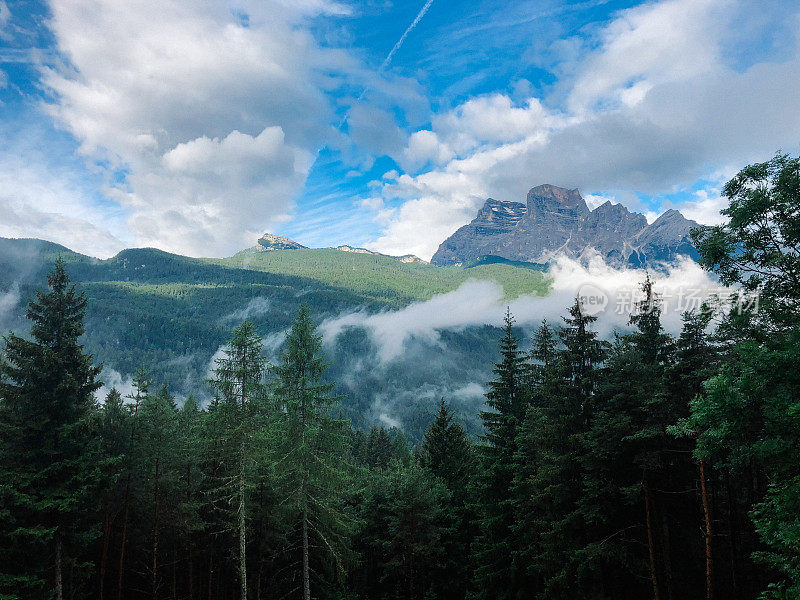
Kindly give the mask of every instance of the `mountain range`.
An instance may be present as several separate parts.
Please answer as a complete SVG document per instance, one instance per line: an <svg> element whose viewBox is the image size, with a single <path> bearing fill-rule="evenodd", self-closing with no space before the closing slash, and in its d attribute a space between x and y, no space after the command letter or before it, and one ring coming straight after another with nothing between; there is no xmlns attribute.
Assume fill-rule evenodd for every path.
<svg viewBox="0 0 800 600"><path fill-rule="evenodd" d="M680 256L687 256L696 259L698 255L691 241L690 231L702 225L688 219L676 210L668 210L650 224L643 214L630 211L621 204L612 204L610 200L591 211L577 189L568 189L546 184L532 188L528 193L526 203L500 201L489 198L472 221L460 228L440 245L430 262L437 265L466 264L492 255L509 260L545 264L561 253L573 258L580 258L595 250L612 266L646 267L670 261Z"/></svg>

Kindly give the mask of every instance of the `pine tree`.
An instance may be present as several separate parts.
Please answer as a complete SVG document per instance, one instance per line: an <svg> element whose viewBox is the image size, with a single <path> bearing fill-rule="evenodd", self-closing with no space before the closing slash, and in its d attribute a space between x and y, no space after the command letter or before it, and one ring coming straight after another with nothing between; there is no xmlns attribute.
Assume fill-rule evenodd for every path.
<svg viewBox="0 0 800 600"><path fill-rule="evenodd" d="M98 595L100 600L105 598L108 568L110 557L114 522L122 506L123 464L126 455L129 451L129 429L131 425L130 413L125 408L122 396L116 388L112 388L106 396L102 409L100 438L101 444L99 457L103 472L103 513L102 548L98 573L99 582Z"/></svg>
<svg viewBox="0 0 800 600"><path fill-rule="evenodd" d="M129 533L131 526L131 509L135 501L136 486L140 475L140 452L142 447L139 435L139 410L144 400L148 396L151 383L148 372L143 368L139 368L133 378L133 386L134 392L127 397L132 403L129 431L129 435L122 463L122 469L124 481L122 517L122 525L117 573L117 600L122 600L124 594L127 564L126 559L128 547Z"/></svg>
<svg viewBox="0 0 800 600"><path fill-rule="evenodd" d="M255 421L259 406L263 405L266 393L264 381L266 362L262 354L262 342L252 323L246 321L234 330L233 335L224 351L225 356L217 360L217 365L212 383L224 401L230 421L231 430L227 432L227 440L236 458L236 471L231 480L235 485L238 504L237 509L238 548L241 600L247 600L247 520L248 490L253 461Z"/></svg>
<svg viewBox="0 0 800 600"><path fill-rule="evenodd" d="M504 320L503 336L500 343L501 361L494 368L495 377L488 385L490 389L486 396L489 409L481 412L484 428L483 445L479 447L480 471L476 481L478 537L473 547L474 580L473 598L514 598L520 593L519 580L510 560L515 548L512 529L516 517L511 495L518 428L525 415L529 399L526 378L527 371L524 354L520 349L513 330L514 319L508 310Z"/></svg>
<svg viewBox="0 0 800 600"><path fill-rule="evenodd" d="M443 480L451 492L464 498L474 466L473 448L465 431L454 415L442 398L437 414L427 429L424 437L421 450L421 464L434 475Z"/></svg>
<svg viewBox="0 0 800 600"><path fill-rule="evenodd" d="M393 455L393 451L391 438L388 432L384 426L373 426L367 437L365 452L367 464L371 468L384 469L388 468Z"/></svg>
<svg viewBox="0 0 800 600"><path fill-rule="evenodd" d="M79 341L84 332L83 322L87 301L70 283L64 261L59 257L48 277L49 291L38 291L28 307L27 318L32 322L31 341L12 334L5 338L5 356L0 363L0 495L5 516L1 542L5 558L0 566L0 589L10 597L38 596L48 589L60 600L66 595L80 593L79 574L85 571L80 555L96 534L83 508L91 503L97 480L95 468L97 419L94 392L102 385L95 380L101 368L92 365L92 357L84 353Z"/></svg>
<svg viewBox="0 0 800 600"><path fill-rule="evenodd" d="M470 576L469 552L474 535L472 523L474 517L469 497L471 481L475 468L473 447L464 429L442 398L438 412L426 431L420 454L420 462L429 473L443 482L450 494L450 501L442 519L450 524L452 533L443 540L445 559L440 572L436 576L432 587L440 599L464 599Z"/></svg>
<svg viewBox="0 0 800 600"><path fill-rule="evenodd" d="M393 597L411 600L424 600L434 590L441 592L442 588L436 578L447 566L446 541L452 534L453 521L447 518L446 507L451 495L442 481L432 477L415 462L411 462L407 467L396 462L388 474L388 502L386 520L387 527L386 538L377 542L383 546L385 575L394 589Z"/></svg>
<svg viewBox="0 0 800 600"><path fill-rule="evenodd" d="M321 337L316 332L308 307L302 305L287 337L280 364L275 367L275 394L285 414L280 446L281 464L281 488L292 517L299 526L303 599L311 600L312 560L318 565L326 560L331 561L339 575L343 577L349 557L349 537L352 527L343 505L343 488L347 486L349 469L346 461L349 439L348 422L331 417L330 412L339 399L331 395L333 384L324 381L323 376L328 366L321 354L322 346ZM318 549L319 556L311 556Z"/></svg>
<svg viewBox="0 0 800 600"><path fill-rule="evenodd" d="M160 544L165 524L172 520L175 506L170 500L177 497L177 482L176 459L179 455L179 448L176 444L177 432L177 413L173 398L165 383L156 393L147 395L143 398L139 413L140 423L141 462L140 467L146 476L145 491L149 506L150 534L150 544L149 585L153 598L158 598L162 583L160 558L163 550Z"/></svg>
<svg viewBox="0 0 800 600"><path fill-rule="evenodd" d="M597 317L586 314L577 298L558 333L561 349L555 351L555 343L546 324L537 332L533 355L541 361L533 366L532 404L518 435L515 465L514 498L519 513L526 516L515 528L518 536L525 540L516 554L520 575L527 573L527 588L536 587L543 598L565 598L577 593L592 595L597 587L591 568L586 568L585 548L589 538L586 519L582 511L585 439L593 407L600 366L606 355L606 345L591 328Z"/></svg>
<svg viewBox="0 0 800 600"><path fill-rule="evenodd" d="M203 415L193 395L190 395L185 401L178 415L179 456L178 472L182 480L182 490L179 494L179 519L183 542L183 554L187 563L186 574L186 590L189 598L194 598L197 587L195 553L195 537L205 527L200 513L203 500L201 493L204 484L201 470L202 458L202 423Z"/></svg>

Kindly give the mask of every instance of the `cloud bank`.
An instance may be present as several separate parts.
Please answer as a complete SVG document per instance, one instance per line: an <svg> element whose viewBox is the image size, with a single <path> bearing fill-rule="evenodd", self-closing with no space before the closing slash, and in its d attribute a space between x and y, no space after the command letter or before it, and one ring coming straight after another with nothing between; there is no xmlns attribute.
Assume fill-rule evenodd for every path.
<svg viewBox="0 0 800 600"><path fill-rule="evenodd" d="M506 308L510 309L518 325L525 327L536 327L544 320L558 326L577 296L590 292L603 295L608 300L595 325L601 336L608 338L616 331L626 331L633 303L641 297L640 288L644 278L644 271L632 269L620 270L607 266L600 256L594 256L585 264L562 256L548 271L551 282L550 292L546 296L524 295L510 301L505 299L502 287L492 280L469 280L454 291L439 295L427 301L415 303L403 309L370 314L363 311L351 312L326 321L320 327L327 345L333 344L341 333L350 328L360 328L367 331L376 348L379 361L385 365L400 358L413 340L428 344L440 344L442 331L459 331L469 327L485 325L501 326ZM674 335L680 334L682 310L698 308L701 300L724 291L696 262L686 259L669 266L665 272L651 272L657 294L661 295L664 306L662 321L666 331Z"/></svg>
<svg viewBox="0 0 800 600"><path fill-rule="evenodd" d="M520 100L505 92L472 98L433 118L430 128L413 132L404 148L393 156L408 172L381 183L376 192L383 201L375 212L397 204L380 236L368 247L389 254L411 253L430 259L441 240L469 221L486 198L523 201L528 188L544 182L581 190L586 193L609 193L635 210L646 211L637 194L668 194L685 189L700 179L711 180L711 189L676 207L704 223L718 222L723 201L712 190L746 163L764 159L780 148L796 148L800 137L800 35L800 10L783 4L782 23L794 34L786 54L770 60L744 60L736 56L735 46L756 24L741 26L752 16L753 4L734 0L669 0L647 3L619 12L608 25L559 42L550 51L555 57L557 82L552 90ZM671 208L668 201L659 210Z"/></svg>
<svg viewBox="0 0 800 600"><path fill-rule="evenodd" d="M79 141L81 154L100 164L107 174L105 194L123 208L136 243L196 255L228 254L252 243L259 233L286 218L310 168L317 147L329 136L331 109L323 91L323 72L343 59L319 46L305 24L314 17L347 12L345 6L324 0L293 3L276 0L228 3L169 0L52 0L50 27L64 62L42 68L42 81L52 96L45 109Z"/></svg>

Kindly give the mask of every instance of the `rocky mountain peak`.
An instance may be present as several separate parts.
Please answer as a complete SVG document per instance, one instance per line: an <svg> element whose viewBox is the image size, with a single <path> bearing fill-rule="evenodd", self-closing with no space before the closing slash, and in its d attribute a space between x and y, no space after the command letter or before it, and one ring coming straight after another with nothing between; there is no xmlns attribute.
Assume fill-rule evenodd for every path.
<svg viewBox="0 0 800 600"><path fill-rule="evenodd" d="M286 237L267 233L266 233L257 241L256 249L262 251L266 251L290 249L302 249L307 248Z"/></svg>
<svg viewBox="0 0 800 600"><path fill-rule="evenodd" d="M567 189L548 184L533 187L527 194L527 216L529 220L547 219L549 214L556 218L572 218L589 212L588 207L577 189Z"/></svg>
<svg viewBox="0 0 800 600"><path fill-rule="evenodd" d="M560 187L550 184L543 184L530 189L528 193L528 198L535 196L554 199L558 201L562 204L568 207L573 207L579 205L583 199L578 189L569 189Z"/></svg>
<svg viewBox="0 0 800 600"><path fill-rule="evenodd" d="M698 257L689 237L690 229L700 226L674 210L667 211L650 225L642 214L629 211L624 205L607 202L590 211L578 189L563 188L549 184L535 186L528 192L526 204L488 199L472 222L462 227L440 245L431 262L442 265L468 262L488 256L498 256L509 260L544 263L561 254L577 258L585 256L588 249L597 250L611 265L640 267L671 260L680 255Z"/></svg>

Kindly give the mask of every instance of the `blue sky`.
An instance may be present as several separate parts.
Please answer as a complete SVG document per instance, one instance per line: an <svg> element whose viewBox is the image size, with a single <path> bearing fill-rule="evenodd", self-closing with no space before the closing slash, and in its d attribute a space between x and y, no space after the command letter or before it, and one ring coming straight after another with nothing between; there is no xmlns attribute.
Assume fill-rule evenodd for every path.
<svg viewBox="0 0 800 600"><path fill-rule="evenodd" d="M151 246L193 255L227 255L254 243L261 231L273 231L314 247L350 243L393 254L415 253L427 259L446 236L472 218L486 197L523 201L526 189L544 182L581 189L591 206L610 199L654 217L673 206L701 222L718 222L721 184L746 163L769 158L777 149L797 153L800 139L800 5L779 0L664 0L660 2L433 0L420 18L425 2L306 0L175 1L79 0L0 0L0 215L0 236L44 237L93 255L108 256L127 246ZM406 31L407 35L387 65L386 58Z"/></svg>

